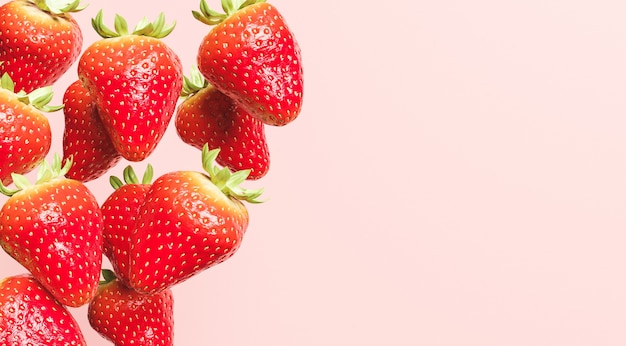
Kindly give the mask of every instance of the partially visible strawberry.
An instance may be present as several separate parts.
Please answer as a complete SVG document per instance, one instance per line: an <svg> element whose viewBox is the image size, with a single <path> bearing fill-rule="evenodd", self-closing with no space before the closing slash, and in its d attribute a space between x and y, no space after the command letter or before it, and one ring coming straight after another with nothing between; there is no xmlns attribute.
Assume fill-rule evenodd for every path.
<svg viewBox="0 0 626 346"><path fill-rule="evenodd" d="M79 26L70 13L79 11L83 9L79 0L69 0L62 2L50 0L11 0L0 7L0 63L0 73L8 73L14 80L16 90L30 92L38 88L51 85L57 81L71 66L78 59L83 41L82 33Z"/></svg>
<svg viewBox="0 0 626 346"><path fill-rule="evenodd" d="M95 42L84 51L79 60L78 67L79 78L95 99L101 119L117 151L128 161L141 161L152 153L164 134L173 115L182 87L182 67L179 56L161 40L173 30L174 25L165 26L163 13L153 24L144 19L130 32L124 19L118 15L115 16L115 32L105 26L102 21L102 10L92 21L93 27L103 38Z"/></svg>
<svg viewBox="0 0 626 346"><path fill-rule="evenodd" d="M63 98L65 121L63 140L63 157L65 161L71 156L73 163L66 177L86 182L99 178L121 160L121 156L114 148L107 132L98 114L97 107L89 91L77 80L66 89Z"/></svg>
<svg viewBox="0 0 626 346"><path fill-rule="evenodd" d="M43 161L39 170L37 183L32 186L24 176L13 174L13 179L17 189L12 191L0 184L0 191L9 197L0 210L0 245L6 252L29 271L58 301L67 306L76 307L86 304L96 292L99 279L102 260L102 216L100 208L95 197L83 183L63 177L71 164L71 159L61 168L61 157L55 154L53 164Z"/></svg>
<svg viewBox="0 0 626 346"><path fill-rule="evenodd" d="M0 182L6 185L11 184L11 173L25 174L33 170L49 152L51 145L51 130L49 122L42 112L50 112L58 110L63 106L47 106L53 96L53 92L50 86L37 89L28 94L22 91L17 93L14 92L14 84L10 76L5 73L0 79Z"/></svg>
<svg viewBox="0 0 626 346"><path fill-rule="evenodd" d="M100 285L98 292L88 307L88 320L92 328L105 338L118 346L135 345L168 346L173 345L174 322L173 309L173 296L172 291L168 289L154 294L141 294L125 286L117 279L113 273L107 270L103 270L104 281Z"/></svg>
<svg viewBox="0 0 626 346"><path fill-rule="evenodd" d="M225 14L218 13L210 9L205 0L201 0L200 12L192 11L195 18L208 25L215 25L200 43L197 59L199 69L213 86L243 106L245 110L266 124L280 126L285 125L296 119L301 110L303 94L303 73L300 48L293 33L287 25L283 17L275 7L261 0L248 0L235 7L232 0L222 0L222 6Z"/></svg>
<svg viewBox="0 0 626 346"><path fill-rule="evenodd" d="M152 166L148 164L145 172L140 183L137 177L132 166L127 166L123 172L124 181L112 175L110 179L111 184L115 190L103 203L101 207L103 218L104 227L103 232L103 252L109 260L118 279L128 286L130 258L130 234L133 230L140 206L143 204L146 194L152 182L153 172Z"/></svg>
<svg viewBox="0 0 626 346"><path fill-rule="evenodd" d="M85 346L86 342L78 323L64 305L60 304L31 274L23 274L7 277L0 281L0 345L10 345Z"/></svg>
<svg viewBox="0 0 626 346"><path fill-rule="evenodd" d="M180 138L186 143L199 149L208 144L209 149L220 148L220 155L215 159L219 164L227 167L234 171L249 169L250 173L247 179L258 179L264 176L269 169L269 149L266 141L264 125L261 121L251 116L240 106L234 103L230 98L207 83L194 65L189 78L185 77L182 95L185 99L178 106L175 118L175 127Z"/></svg>
<svg viewBox="0 0 626 346"><path fill-rule="evenodd" d="M258 203L262 190L247 190L240 186L250 172L246 170L233 173L227 168L221 168L215 165L215 158L219 152L219 148L209 151L206 145L202 151L203 166L206 173L191 171L177 171L164 174L155 180L146 195L145 201L140 208L135 227L130 237L131 251L130 282L132 288L141 293L154 293L170 287L230 258L239 249L248 225L249 217L247 209L242 200Z"/></svg>

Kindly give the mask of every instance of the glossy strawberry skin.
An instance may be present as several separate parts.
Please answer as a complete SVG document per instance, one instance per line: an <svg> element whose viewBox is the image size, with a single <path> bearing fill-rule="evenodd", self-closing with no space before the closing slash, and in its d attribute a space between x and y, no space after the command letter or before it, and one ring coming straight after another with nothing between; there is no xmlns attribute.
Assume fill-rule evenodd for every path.
<svg viewBox="0 0 626 346"><path fill-rule="evenodd" d="M187 171L165 173L154 181L139 212L134 230L131 234L131 253L130 282L132 288L142 293L154 293L170 287L230 258L239 248L248 224L248 212L242 202L226 196L203 173Z"/></svg>
<svg viewBox="0 0 626 346"><path fill-rule="evenodd" d="M99 116L96 105L89 91L84 87L80 81L74 81L66 90L63 97L65 124L63 138L63 159L72 158L73 163L66 177L84 182L95 180L107 172L121 160L121 156L114 148L107 132Z"/></svg>
<svg viewBox="0 0 626 346"><path fill-rule="evenodd" d="M265 134L264 124L259 120L251 116L228 97L213 87L208 86L183 101L177 108L175 120L175 127L180 138L186 143L200 150L207 143L210 149L221 148L220 154L217 158L218 163L235 171L251 169L248 179L258 179L264 176L269 171L270 156Z"/></svg>
<svg viewBox="0 0 626 346"><path fill-rule="evenodd" d="M16 91L24 90L28 93L35 89L55 83L73 64L78 59L83 42L82 32L77 22L68 14L52 15L39 9L36 5L29 1L23 0L12 0L0 6L0 62L0 74L7 72L14 81Z"/></svg>
<svg viewBox="0 0 626 346"><path fill-rule="evenodd" d="M303 73L300 48L293 34L276 8L265 2L249 5L236 12L212 29L204 38L199 47L197 59L198 67L209 83L239 103L248 112L268 125L283 126L296 119L301 110L303 94Z"/></svg>
<svg viewBox="0 0 626 346"><path fill-rule="evenodd" d="M85 50L79 59L78 68L79 78L93 96L98 107L99 114L116 150L128 161L142 161L153 152L165 132L174 113L182 87L182 67L179 56L159 39L144 36L130 35L103 39L95 42Z"/></svg>
<svg viewBox="0 0 626 346"><path fill-rule="evenodd" d="M96 292L99 280L102 260L102 214L94 195L79 181L63 178L57 178L47 182L30 186L18 192L8 199L0 210L0 244L5 251L32 274L58 301L67 306L78 307L87 303Z"/></svg>
<svg viewBox="0 0 626 346"><path fill-rule="evenodd" d="M101 207L103 218L104 227L103 232L103 252L108 258L119 281L129 286L129 268L131 259L130 254L130 235L133 230L135 221L137 217L140 207L143 203L150 184L126 184L115 190L103 203Z"/></svg>
<svg viewBox="0 0 626 346"><path fill-rule="evenodd" d="M133 345L168 346L173 345L173 328L174 324L173 311L173 295L171 290L164 290L158 293L149 295L141 294L125 286L118 280L114 280L98 288L98 293L89 304L88 311L88 320L93 329L105 338L118 346Z"/></svg>
<svg viewBox="0 0 626 346"><path fill-rule="evenodd" d="M66 346L70 345L85 346L86 342L77 322L63 304L60 304L30 273L8 277L0 281L0 345L33 345Z"/></svg>
<svg viewBox="0 0 626 346"><path fill-rule="evenodd" d="M16 94L0 88L0 179L5 186L11 183L11 173L23 174L32 171L37 165L48 153L51 146L52 136L49 122L42 112L31 106L20 102Z"/></svg>

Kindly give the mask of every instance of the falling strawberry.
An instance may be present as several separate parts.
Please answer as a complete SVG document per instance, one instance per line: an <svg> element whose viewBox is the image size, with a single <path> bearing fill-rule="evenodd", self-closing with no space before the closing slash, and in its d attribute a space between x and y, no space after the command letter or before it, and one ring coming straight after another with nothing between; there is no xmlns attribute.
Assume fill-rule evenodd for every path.
<svg viewBox="0 0 626 346"><path fill-rule="evenodd" d="M128 161L141 161L152 153L161 139L173 115L182 87L183 76L181 63L178 55L161 40L173 30L174 25L165 25L164 15L162 13L153 24L144 19L130 32L124 19L118 15L115 16L115 32L108 28L102 23L102 10L92 21L93 27L102 38L88 47L79 58L78 69L79 78L95 99L100 116L116 150Z"/></svg>
<svg viewBox="0 0 626 346"><path fill-rule="evenodd" d="M249 214L242 201L257 202L262 190L247 190L240 186L250 172L246 170L233 173L228 169L216 166L215 161L220 149L209 150L206 145L202 151L203 166L206 173L191 171L177 171L164 174L156 179L148 191L144 202L139 210L135 226L130 238L131 250L130 283L133 289L141 293L155 293L168 288L230 258L240 246L249 221Z"/></svg>
<svg viewBox="0 0 626 346"><path fill-rule="evenodd" d="M11 173L25 174L33 170L49 152L52 141L50 123L43 113L59 110L62 106L48 106L53 96L53 92L50 86L37 89L28 94L22 91L14 93L14 84L10 76L5 73L0 79L0 182L6 185L11 184Z"/></svg>
<svg viewBox="0 0 626 346"><path fill-rule="evenodd" d="M51 85L57 81L71 66L78 59L83 41L82 33L78 24L70 14L84 9L79 0L68 0L61 4L57 1L49 0L11 0L0 7L0 63L0 73L7 73L13 78L17 92L23 90L28 93L38 88Z"/></svg>
<svg viewBox="0 0 626 346"><path fill-rule="evenodd" d="M110 179L111 184L115 190L104 202L101 207L103 218L104 227L103 232L103 252L109 260L118 279L128 286L130 258L130 234L133 230L135 221L140 207L152 182L153 170L152 166L148 164L141 182L138 179L132 166L128 166L123 170L124 182L113 175Z"/></svg>
<svg viewBox="0 0 626 346"><path fill-rule="evenodd" d="M61 305L31 274L23 274L7 277L0 281L0 345L14 345L85 346L86 342L77 322L65 306Z"/></svg>
<svg viewBox="0 0 626 346"><path fill-rule="evenodd" d="M264 125L261 121L251 116L227 96L208 84L195 66L191 71L190 78L185 77L182 96L186 97L176 110L175 127L180 138L186 143L199 149L208 144L209 149L220 148L220 154L216 160L219 164L227 167L234 171L249 169L250 173L247 179L258 179L264 176L269 168L269 149L266 141Z"/></svg>
<svg viewBox="0 0 626 346"><path fill-rule="evenodd" d="M301 110L303 94L303 74L300 48L294 35L277 9L263 0L248 0L235 7L232 0L223 0L222 5L225 15L209 9L206 0L201 0L200 12L192 11L195 18L208 25L215 25L201 42L197 55L198 67L209 83L244 107L245 110L266 124L280 126L285 125L296 119Z"/></svg>
<svg viewBox="0 0 626 346"><path fill-rule="evenodd" d="M23 266L61 303L67 306L76 307L86 304L96 292L99 279L102 260L102 214L95 197L83 183L63 177L71 164L71 160L61 167L61 157L55 154L52 164L42 160L36 184L31 185L24 176L12 174L16 190L11 190L0 184L0 191L9 197L0 210L0 244L7 253Z"/></svg>
<svg viewBox="0 0 626 346"><path fill-rule="evenodd" d="M63 159L72 158L73 163L66 177L84 182L97 179L118 163L121 159L121 155L115 150L98 114L97 107L90 94L80 81L75 81L66 89L63 98L65 121L63 140Z"/></svg>
<svg viewBox="0 0 626 346"><path fill-rule="evenodd" d="M88 320L92 328L105 338L111 341L117 346L135 345L168 346L173 345L174 320L173 313L173 295L171 290L167 289L155 294L141 294L123 285L111 271L103 270L104 281L102 282L97 294L88 306Z"/></svg>

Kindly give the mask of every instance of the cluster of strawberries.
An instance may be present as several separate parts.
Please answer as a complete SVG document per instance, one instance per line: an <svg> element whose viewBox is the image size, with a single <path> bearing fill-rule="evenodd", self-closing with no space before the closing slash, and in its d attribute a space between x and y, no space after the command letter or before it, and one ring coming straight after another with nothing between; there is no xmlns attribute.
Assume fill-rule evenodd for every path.
<svg viewBox="0 0 626 346"><path fill-rule="evenodd" d="M0 190L8 198L0 210L0 246L29 272L0 280L0 344L85 345L79 326L66 308L87 305L90 326L116 345L173 345L173 297L171 287L231 257L238 250L249 222L245 202L258 203L262 191L242 188L243 181L262 178L269 170L269 154L263 127L287 125L299 115L302 103L303 80L300 48L278 9L262 0L222 1L223 14L213 10L202 0L199 11L191 11L191 16L212 27L198 48L197 63L185 77L179 56L162 41L174 28L161 14L155 21L142 20L131 30L121 16L115 15L114 30L104 25L101 10L91 23L101 38L83 50L82 32L70 13L83 10L80 0L55 1L49 0L11 0L0 7ZM203 171L174 171L155 178L149 164L140 181L131 166L125 167L123 179L110 177L114 190L101 206L84 183L101 177L123 159L136 162L145 160L156 148L173 117L180 140L200 150ZM51 146L51 130L44 112L64 111L63 155L46 162ZM77 61L79 78L66 89L61 106L50 106L52 85ZM37 180L33 185L25 175L37 168ZM109 259L113 269L102 269L103 255Z"/></svg>

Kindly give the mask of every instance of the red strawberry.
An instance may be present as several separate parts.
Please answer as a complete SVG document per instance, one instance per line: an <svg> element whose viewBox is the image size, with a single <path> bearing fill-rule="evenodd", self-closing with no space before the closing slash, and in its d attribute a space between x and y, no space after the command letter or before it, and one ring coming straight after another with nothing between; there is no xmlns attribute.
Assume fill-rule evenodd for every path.
<svg viewBox="0 0 626 346"><path fill-rule="evenodd" d="M128 286L128 276L130 261L130 234L133 230L135 221L140 207L144 200L152 181L153 170L151 165L148 165L140 183L132 167L128 166L123 170L124 178L124 182L117 177L111 176L110 181L115 190L104 202L101 207L103 218L104 227L103 232L103 252L109 260L118 279Z"/></svg>
<svg viewBox="0 0 626 346"><path fill-rule="evenodd" d="M92 20L93 26L103 39L97 41L87 48L79 59L78 74L80 79L95 99L102 120L117 151L129 161L141 161L151 154L161 139L173 115L182 87L182 66L178 56L160 38L164 37L172 31L174 26L165 26L163 13L153 24L144 19L130 34L125 20L119 16L115 16L115 27L119 32L115 32L102 24L102 11Z"/></svg>
<svg viewBox="0 0 626 346"><path fill-rule="evenodd" d="M206 2L202 0L200 8L202 12L192 11L195 18L209 25L216 25L204 38L200 45L197 58L200 71L213 86L239 103L252 115L267 124L281 126L293 121L300 114L303 94L303 74L300 48L294 35L288 27L283 17L275 7L261 0L249 0L236 7L231 0L222 0L222 6L226 14L221 14L209 9Z"/></svg>
<svg viewBox="0 0 626 346"><path fill-rule="evenodd" d="M182 96L186 97L177 108L175 120L175 127L180 138L186 143L200 149L207 143L210 149L219 148L221 153L216 160L219 164L227 167L234 171L249 169L250 173L247 179L258 179L264 176L269 168L269 150L266 142L264 124L259 120L251 116L227 96L208 84L195 67L191 73L191 78L185 78Z"/></svg>
<svg viewBox="0 0 626 346"><path fill-rule="evenodd" d="M18 91L30 92L38 88L51 85L59 79L71 66L78 59L83 41L82 33L77 23L69 13L83 10L79 0L67 1L59 8L58 1L46 0L11 0L0 7L0 69L0 73L8 73L13 79Z"/></svg>
<svg viewBox="0 0 626 346"><path fill-rule="evenodd" d="M166 346L173 346L173 296L172 291L168 289L155 294L143 295L125 286L115 278L114 274L105 270L103 273L108 281L103 282L94 298L90 303L88 309L88 320L93 329L106 339L112 341L116 346L135 345Z"/></svg>
<svg viewBox="0 0 626 346"><path fill-rule="evenodd" d="M131 252L130 281L132 288L142 293L155 293L183 281L204 270L230 258L239 248L248 225L249 217L248 212L242 201L257 202L262 190L246 190L239 186L245 179L249 171L239 171L233 174L226 168L219 168L213 164L220 149L209 150L206 145L202 150L203 165L207 174L191 171L177 171L164 174L155 180L149 190L138 214L135 228L130 236Z"/></svg>
<svg viewBox="0 0 626 346"><path fill-rule="evenodd" d="M60 304L30 273L8 277L0 281L0 345L32 345L65 346L71 345L84 346L86 342L78 324L66 307Z"/></svg>
<svg viewBox="0 0 626 346"><path fill-rule="evenodd" d="M6 185L11 184L11 173L25 174L33 170L48 153L51 146L51 130L49 122L42 112L51 112L62 108L62 106L54 107L47 105L53 96L52 87L39 88L28 94L24 92L15 93L13 81L6 72L0 79L0 182Z"/></svg>
<svg viewBox="0 0 626 346"><path fill-rule="evenodd" d="M73 163L69 172L65 175L69 178L85 182L97 179L117 164L121 160L121 156L115 149L98 114L97 107L90 94L80 81L75 81L66 90L63 97L65 121L63 140L63 156L66 161L71 155Z"/></svg>
<svg viewBox="0 0 626 346"><path fill-rule="evenodd" d="M0 186L3 193L10 196L0 210L0 244L6 252L29 271L62 304L73 307L83 306L92 298L97 289L102 260L102 214L95 197L84 184L76 180L68 179L62 176L69 170L70 160L61 168L61 157L55 154L52 166L44 160L38 173L38 182L34 185L30 185L24 176L13 174L14 183L18 189L10 192L5 186Z"/></svg>

